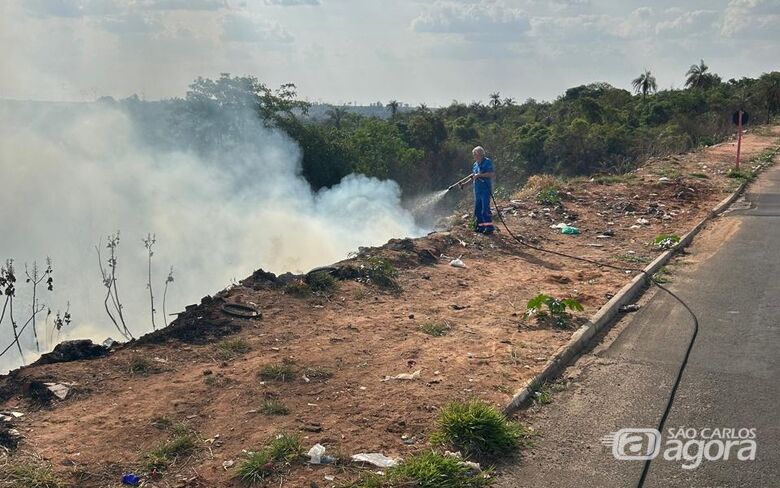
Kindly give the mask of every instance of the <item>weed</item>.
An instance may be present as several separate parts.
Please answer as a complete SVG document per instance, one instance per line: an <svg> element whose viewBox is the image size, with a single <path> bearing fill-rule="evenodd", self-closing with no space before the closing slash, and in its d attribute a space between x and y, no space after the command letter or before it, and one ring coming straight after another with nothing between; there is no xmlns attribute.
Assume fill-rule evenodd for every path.
<svg viewBox="0 0 780 488"><path fill-rule="evenodd" d="M281 434L276 437L266 446L262 449L256 452L249 452L241 463L235 476L247 484L254 484L262 482L264 479L278 471L283 467L289 464L301 455L301 446L299 437L286 434Z"/></svg>
<svg viewBox="0 0 780 488"><path fill-rule="evenodd" d="M527 304L527 309L524 316L527 319L533 316L544 318L551 315L556 327L563 328L567 328L570 315L566 310L583 311L584 309L580 302L573 298L561 299L542 293L529 300ZM548 310L543 310L544 306Z"/></svg>
<svg viewBox="0 0 780 488"><path fill-rule="evenodd" d="M635 174L627 173L626 174L612 175L604 175L596 176L592 178L592 182L603 185L609 185L621 183L630 183L636 178Z"/></svg>
<svg viewBox="0 0 780 488"><path fill-rule="evenodd" d="M634 254L624 254L617 257L627 262L634 264L647 264L651 262L651 258L645 256Z"/></svg>
<svg viewBox="0 0 780 488"><path fill-rule="evenodd" d="M496 391L497 391L504 394L511 395L513 392L511 388L505 385L501 384L502 385L496 385L495 387Z"/></svg>
<svg viewBox="0 0 780 488"><path fill-rule="evenodd" d="M279 416L288 415L290 412L289 408L282 402L280 400L272 399L267 399L262 402L259 409L261 413L265 415L274 416Z"/></svg>
<svg viewBox="0 0 780 488"><path fill-rule="evenodd" d="M210 374L204 378L204 384L210 387L224 387L231 383L231 380L223 375L221 372L216 374Z"/></svg>
<svg viewBox="0 0 780 488"><path fill-rule="evenodd" d="M554 393L564 390L564 385L561 383L551 383L545 382L537 388L534 394L536 403L542 405L552 403Z"/></svg>
<svg viewBox="0 0 780 488"><path fill-rule="evenodd" d="M666 250L670 249L679 243L681 239L678 235L670 235L662 234L655 237L653 241L653 246L659 249Z"/></svg>
<svg viewBox="0 0 780 488"><path fill-rule="evenodd" d="M335 278L327 271L318 271L307 276L307 282L310 289L313 293L327 294L335 290L337 282Z"/></svg>
<svg viewBox="0 0 780 488"><path fill-rule="evenodd" d="M329 379L333 376L332 372L326 369L318 367L309 367L304 370L303 375L307 378L312 381L324 381Z"/></svg>
<svg viewBox="0 0 780 488"><path fill-rule="evenodd" d="M178 459L184 456L188 456L195 453L199 445L199 440L197 435L193 432L184 424L174 424L171 428L172 438L164 442L144 455L145 460L142 467L145 472L164 471Z"/></svg>
<svg viewBox="0 0 780 488"><path fill-rule="evenodd" d="M652 278L654 282L660 284L664 284L670 282L670 274L668 268L662 267L659 271L654 274Z"/></svg>
<svg viewBox="0 0 780 488"><path fill-rule="evenodd" d="M695 172L696 173L691 173L690 176L693 177L701 179L709 179L709 177L707 174L703 173Z"/></svg>
<svg viewBox="0 0 780 488"><path fill-rule="evenodd" d="M440 323L428 322L423 324L418 328L424 333L436 337L440 337L445 335L450 332L451 326L447 323Z"/></svg>
<svg viewBox="0 0 780 488"><path fill-rule="evenodd" d="M729 178L740 180L744 182L751 181L755 176L753 172L749 170L738 170L733 168L725 175Z"/></svg>
<svg viewBox="0 0 780 488"><path fill-rule="evenodd" d="M284 288L284 294L290 295L299 298L305 298L311 296L312 290L308 284L302 281L298 280L294 280L286 284Z"/></svg>
<svg viewBox="0 0 780 488"><path fill-rule="evenodd" d="M536 200L538 204L551 206L559 204L561 201L561 197L560 193L556 188L552 187L547 187L540 190L536 195Z"/></svg>
<svg viewBox="0 0 780 488"><path fill-rule="evenodd" d="M239 338L232 339L226 339L217 344L216 349L217 347L216 356L222 360L228 360L249 352L251 348L247 341Z"/></svg>
<svg viewBox="0 0 780 488"><path fill-rule="evenodd" d="M381 288L394 289L398 288L398 284L396 280L398 273L397 269L388 260L378 257L373 257L368 259L366 263L361 266L365 279L369 282Z"/></svg>
<svg viewBox="0 0 780 488"><path fill-rule="evenodd" d="M264 380L271 381L289 382L293 380L295 373L295 368L293 363L288 361L284 361L280 363L267 365L262 368L259 373L260 378Z"/></svg>
<svg viewBox="0 0 780 488"><path fill-rule="evenodd" d="M42 464L30 461L11 462L8 459L0 468L0 481L2 486L6 486L24 488L65 488L70 485L56 474L50 467Z"/></svg>
<svg viewBox="0 0 780 488"><path fill-rule="evenodd" d="M462 451L467 456L474 455L480 457L496 457L509 455L518 449L520 440L528 435L527 431L520 425L507 419L496 407L479 400L472 400L464 402L456 401L444 406L437 420L437 429L431 437L432 442L451 446Z"/></svg>
<svg viewBox="0 0 780 488"><path fill-rule="evenodd" d="M135 375L146 376L160 372L160 368L151 360L142 356L135 356L131 358L129 365L129 372Z"/></svg>
<svg viewBox="0 0 780 488"><path fill-rule="evenodd" d="M395 488L408 487L431 488L477 488L491 485L490 473L476 472L469 466L456 457L443 455L431 451L411 456L401 463L387 470L383 476L373 473L365 474L357 481L347 486L351 488Z"/></svg>

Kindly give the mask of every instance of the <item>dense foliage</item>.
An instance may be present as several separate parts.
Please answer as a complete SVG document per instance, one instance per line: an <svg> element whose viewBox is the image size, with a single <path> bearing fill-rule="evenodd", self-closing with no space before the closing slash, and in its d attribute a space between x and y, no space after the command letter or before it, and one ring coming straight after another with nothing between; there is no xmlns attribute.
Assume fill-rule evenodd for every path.
<svg viewBox="0 0 780 488"><path fill-rule="evenodd" d="M714 143L733 131L731 113L740 108L751 113L752 123L765 123L780 111L780 72L772 72L757 78L723 81L702 62L689 68L685 89L656 91L656 78L647 70L632 82L636 94L601 82L571 88L551 103L529 99L520 105L493 92L487 104L453 102L450 106L434 109L424 106L400 111L397 101L388 102L386 118L359 115L343 107L334 107L323 120L307 116L308 104L297 99L294 85L285 85L273 91L253 77L234 77L224 74L218 80L197 79L185 98L164 102L175 105L177 115L170 125L172 133L185 134L203 149L241 140L242 127L237 127L232 112L250 110L268 124L282 129L302 146L302 174L316 188L332 185L351 172L395 180L409 193L443 187L470 170L470 148L482 144L497 163L500 184L510 186L521 182L530 175L541 173L568 175L624 172L648 157L686 151L695 147Z"/></svg>

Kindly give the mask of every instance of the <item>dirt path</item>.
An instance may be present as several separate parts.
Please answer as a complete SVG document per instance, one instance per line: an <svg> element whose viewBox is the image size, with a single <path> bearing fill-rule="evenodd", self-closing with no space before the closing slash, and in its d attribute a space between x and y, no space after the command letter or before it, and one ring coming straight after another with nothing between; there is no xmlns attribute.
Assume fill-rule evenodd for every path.
<svg viewBox="0 0 780 488"><path fill-rule="evenodd" d="M117 350L107 358L24 368L1 381L2 407L27 413L14 423L25 438L16 457L37 453L80 487L118 486L122 473L136 469L148 452L170 435L159 427L165 420L186 423L206 440L195 456L179 458L166 474L145 486L233 486L234 468L224 469L223 462L240 461L242 450L258 449L279 432L301 433L305 449L318 442L340 457L363 451L402 457L425 447L438 408L449 400L476 397L503 406L514 391L541 369L547 359L573 332L522 321L526 301L540 292L579 299L585 307L582 317L592 315L630 276L527 251L503 233L491 236L475 235L459 220L450 231L415 240L397 240L382 248L366 250L337 266L344 277L372 256L388 259L399 271L400 292L390 292L350 279L339 280L337 289L328 296L295 297L284 284L258 273L189 311L173 328ZM648 244L659 234L683 234L739 183L725 176L733 157L733 144L727 143L691 154L655 160L626 177L576 181L562 184L562 207L539 205L533 191L499 204L513 230L539 245L615 264L637 267L659 252ZM352 476L344 467L298 467L284 478L283 486L332 486ZM75 382L71 397L38 410L26 395L33 380ZM780 127L745 136L743 150L746 161L779 143ZM264 314L261 320L232 319L219 310L224 301L254 304ZM219 346L217 336L229 332L249 346L249 351L230 357ZM258 411L263 400L278 399L289 409L289 415L269 416ZM280 365L290 369L282 382L257 376L266 367ZM563 221L576 225L583 233L570 237L549 226ZM450 267L446 259L430 264L428 258L442 254L463 259L466 269ZM382 381L385 376L419 371L419 380ZM448 333L436 338L420 330L431 323L445 328ZM614 237L598 238L609 229Z"/></svg>

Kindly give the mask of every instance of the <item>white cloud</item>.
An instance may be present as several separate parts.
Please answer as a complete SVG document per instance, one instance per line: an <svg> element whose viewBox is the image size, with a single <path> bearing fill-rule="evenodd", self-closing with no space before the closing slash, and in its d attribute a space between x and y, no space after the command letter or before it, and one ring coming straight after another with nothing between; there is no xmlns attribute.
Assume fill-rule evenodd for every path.
<svg viewBox="0 0 780 488"><path fill-rule="evenodd" d="M722 35L729 37L777 39L780 32L780 3L776 0L731 0L726 8L721 28Z"/></svg>
<svg viewBox="0 0 780 488"><path fill-rule="evenodd" d="M522 10L506 6L503 2L497 1L484 0L478 3L461 3L450 1L437 1L412 21L411 26L414 31L420 33L447 34L457 34L468 40L483 41L517 41L523 33L529 29L529 23L526 16Z"/></svg>
<svg viewBox="0 0 780 488"><path fill-rule="evenodd" d="M204 11L210 11L222 9L228 7L227 0L143 0L137 3L140 8L160 10L181 10Z"/></svg>
<svg viewBox="0 0 780 488"><path fill-rule="evenodd" d="M288 32L278 23L255 18L240 14L231 14L224 15L222 22L222 29L221 40L228 42L259 43L291 43L294 39L292 35Z"/></svg>
<svg viewBox="0 0 780 488"><path fill-rule="evenodd" d="M318 5L321 4L320 0L265 0L265 3L269 5L286 6Z"/></svg>

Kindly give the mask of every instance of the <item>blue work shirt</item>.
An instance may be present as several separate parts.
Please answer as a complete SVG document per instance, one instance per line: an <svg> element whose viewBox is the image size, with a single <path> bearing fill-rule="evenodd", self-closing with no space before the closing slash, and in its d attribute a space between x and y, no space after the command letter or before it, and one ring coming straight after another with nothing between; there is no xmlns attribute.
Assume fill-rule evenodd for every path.
<svg viewBox="0 0 780 488"><path fill-rule="evenodd" d="M472 170L475 175L494 172L493 162L487 158L483 158L481 162L474 162ZM480 193L492 193L492 179L478 179L474 178L474 191Z"/></svg>

